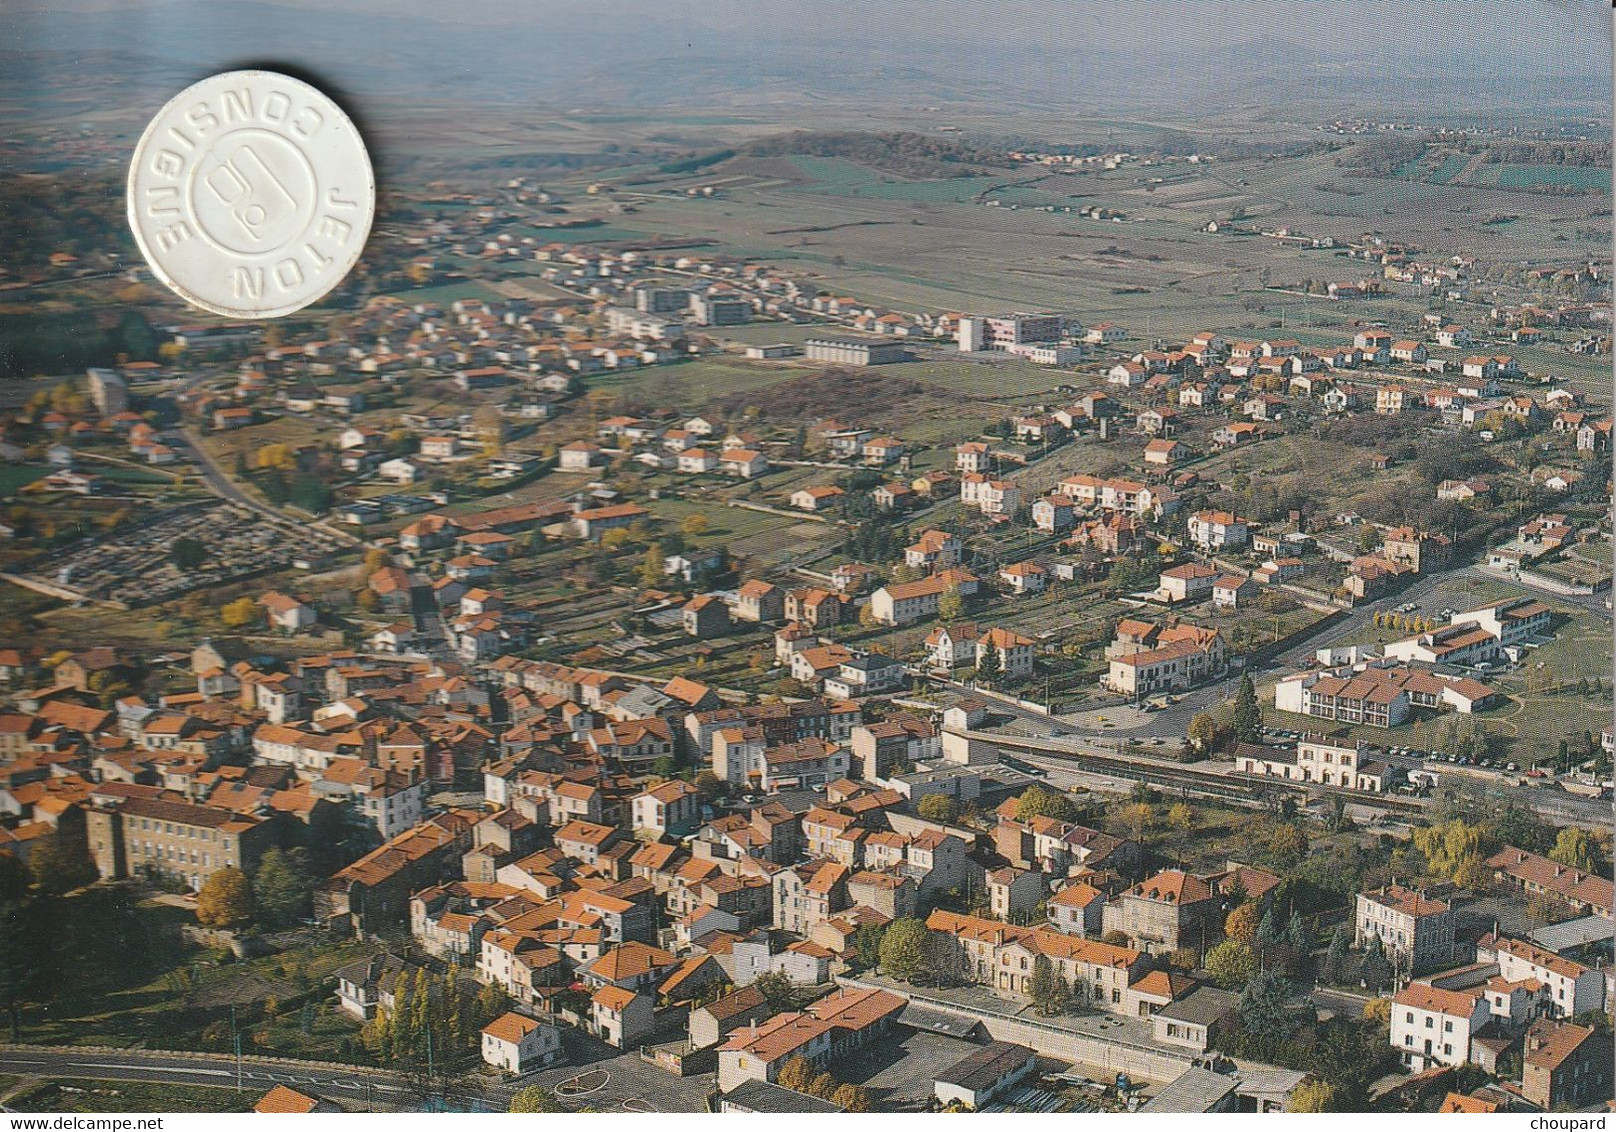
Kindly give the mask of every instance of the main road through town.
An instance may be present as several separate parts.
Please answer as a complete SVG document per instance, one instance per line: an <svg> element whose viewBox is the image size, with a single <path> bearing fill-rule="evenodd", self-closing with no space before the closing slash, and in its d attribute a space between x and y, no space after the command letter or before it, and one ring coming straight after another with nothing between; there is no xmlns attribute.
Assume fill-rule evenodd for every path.
<svg viewBox="0 0 1616 1132"><path fill-rule="evenodd" d="M381 1110L418 1109L425 1103L420 1087L405 1075L392 1071L359 1067L333 1067L324 1063L301 1064L281 1059L243 1057L238 1071L236 1059L228 1056L157 1051L0 1046L0 1073L21 1077L135 1081L226 1088L240 1086L247 1095L262 1095L277 1084ZM454 1081L445 1095L432 1098L439 1108L506 1112L518 1084Z"/></svg>

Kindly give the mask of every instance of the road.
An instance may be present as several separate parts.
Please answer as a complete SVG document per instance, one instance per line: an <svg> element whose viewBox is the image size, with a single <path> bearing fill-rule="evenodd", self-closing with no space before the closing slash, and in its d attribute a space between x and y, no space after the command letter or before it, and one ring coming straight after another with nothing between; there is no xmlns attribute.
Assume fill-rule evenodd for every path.
<svg viewBox="0 0 1616 1132"><path fill-rule="evenodd" d="M168 431L175 445L184 448L201 472L204 482L216 495L245 507L279 524L296 523L294 519L243 491L230 476L208 453L189 427L179 424ZM172 399L175 394L191 391L208 381L220 378L227 370L217 367L202 370L179 385L158 396L158 400L168 400L177 419L182 419L182 415ZM321 531L352 545L361 545L362 541L326 522L315 524Z"/></svg>
<svg viewBox="0 0 1616 1132"><path fill-rule="evenodd" d="M67 1048L0 1047L0 1073L26 1077L71 1077L113 1081L124 1080L230 1088L237 1083L236 1064L230 1057L137 1050L89 1051ZM280 1060L246 1057L241 1062L241 1086L249 1094L262 1093L279 1084L367 1107L414 1110L422 1106L422 1096L405 1075L391 1071L358 1067L335 1070L320 1065L291 1065ZM505 1112L517 1087L507 1083L468 1082L456 1085L444 1102L450 1107Z"/></svg>

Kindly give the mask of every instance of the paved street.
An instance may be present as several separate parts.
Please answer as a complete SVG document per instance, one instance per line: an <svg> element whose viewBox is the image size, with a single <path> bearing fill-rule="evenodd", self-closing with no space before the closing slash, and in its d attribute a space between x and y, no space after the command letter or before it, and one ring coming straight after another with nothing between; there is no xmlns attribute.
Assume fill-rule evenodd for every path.
<svg viewBox="0 0 1616 1132"><path fill-rule="evenodd" d="M204 1055L130 1050L89 1052L72 1048L38 1049L0 1047L0 1073L30 1077L75 1077L102 1080L149 1081L230 1088L238 1082L234 1059ZM264 1093L278 1083L365 1108L414 1111L424 1106L421 1095L401 1073L357 1067L334 1070L318 1066L289 1065L275 1060L247 1057L242 1060L240 1080L244 1093ZM515 1087L507 1083L473 1082L457 1083L440 1108L505 1112Z"/></svg>

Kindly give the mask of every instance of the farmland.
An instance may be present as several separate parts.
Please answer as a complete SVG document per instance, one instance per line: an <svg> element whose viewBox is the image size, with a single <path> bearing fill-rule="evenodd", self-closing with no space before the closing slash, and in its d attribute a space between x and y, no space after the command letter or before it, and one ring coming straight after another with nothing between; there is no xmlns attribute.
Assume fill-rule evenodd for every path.
<svg viewBox="0 0 1616 1132"><path fill-rule="evenodd" d="M1472 183L1495 186L1502 189L1521 189L1530 190L1546 187L1568 188L1580 191L1599 191L1609 194L1611 187L1611 170L1594 167L1573 167L1544 165L1491 164L1481 166Z"/></svg>

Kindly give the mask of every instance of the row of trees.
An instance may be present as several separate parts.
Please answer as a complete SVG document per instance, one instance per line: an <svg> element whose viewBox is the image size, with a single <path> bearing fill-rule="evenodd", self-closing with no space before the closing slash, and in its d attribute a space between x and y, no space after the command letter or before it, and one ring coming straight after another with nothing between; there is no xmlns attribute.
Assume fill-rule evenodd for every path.
<svg viewBox="0 0 1616 1132"><path fill-rule="evenodd" d="M816 1070L811 1062L800 1056L789 1059L780 1069L776 1083L782 1087L817 1097L837 1105L847 1112L862 1113L871 1111L872 1099L869 1090L861 1086L840 1082L827 1071Z"/></svg>
<svg viewBox="0 0 1616 1132"><path fill-rule="evenodd" d="M407 968L397 973L391 986L392 1006L378 1010L361 1031L361 1040L380 1063L453 1068L478 1050L481 1028L509 1009L509 1001L504 991L493 983L476 985L463 978L458 968L452 966L440 977L418 968Z"/></svg>

